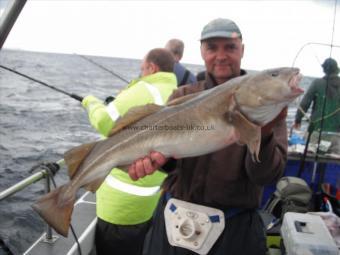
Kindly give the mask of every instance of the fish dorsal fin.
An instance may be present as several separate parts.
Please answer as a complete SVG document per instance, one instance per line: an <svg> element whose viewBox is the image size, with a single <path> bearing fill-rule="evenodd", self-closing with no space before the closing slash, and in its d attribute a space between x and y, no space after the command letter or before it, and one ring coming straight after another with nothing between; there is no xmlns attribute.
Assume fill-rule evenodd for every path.
<svg viewBox="0 0 340 255"><path fill-rule="evenodd" d="M68 168L68 173L71 180L75 175L80 165L95 145L98 142L94 142L92 143L84 144L76 147L69 150L64 153L64 159L66 164Z"/></svg>
<svg viewBox="0 0 340 255"><path fill-rule="evenodd" d="M114 135L116 133L125 127L134 123L145 117L154 113L165 107L163 106L162 106L154 104L148 104L146 105L133 107L122 117L118 119L115 126L111 131L109 135L110 136Z"/></svg>
<svg viewBox="0 0 340 255"><path fill-rule="evenodd" d="M236 129L239 132L240 136L239 142L245 144L247 144L249 151L250 151L254 161L256 162L260 162L258 157L260 148L261 140L261 127L254 124L248 120L238 111L234 111L232 112L228 112L227 115L228 122L232 124Z"/></svg>
<svg viewBox="0 0 340 255"><path fill-rule="evenodd" d="M190 100L190 99L194 98L200 94L201 94L202 91L198 92L197 92L190 94L185 95L174 99L167 102L167 106L171 106L181 104L185 102Z"/></svg>

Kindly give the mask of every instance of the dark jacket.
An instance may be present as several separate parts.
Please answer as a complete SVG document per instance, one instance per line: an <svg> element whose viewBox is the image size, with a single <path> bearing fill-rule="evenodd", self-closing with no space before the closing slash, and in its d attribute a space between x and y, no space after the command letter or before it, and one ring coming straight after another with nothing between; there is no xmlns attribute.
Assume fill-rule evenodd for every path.
<svg viewBox="0 0 340 255"><path fill-rule="evenodd" d="M260 205L263 189L263 185L275 182L281 177L285 167L287 156L287 133L285 120L281 119L275 126L271 135L262 138L259 158L262 163L254 163L247 149L246 145L233 144L222 150L202 156L182 159L177 161L177 167L167 178L164 183L164 189L170 192L172 196L186 201L223 209L235 207L240 208L256 208ZM205 75L208 79L195 85L184 86L176 90L170 99L176 98L184 95L208 89L217 85L209 75ZM171 162L167 165L170 169Z"/></svg>
<svg viewBox="0 0 340 255"><path fill-rule="evenodd" d="M323 126L322 130L325 131L340 132L340 77L334 73L324 77L320 79L315 79L310 86L308 90L304 96L300 104L300 108L305 112L307 112L311 104L313 103L311 115L311 122L309 126L309 132L316 130L320 130L321 122L321 118L323 110L324 98L325 95L327 82L328 82L328 87L327 92L325 109L324 114ZM300 123L303 116L302 110L298 110L296 114L295 121L296 123Z"/></svg>
<svg viewBox="0 0 340 255"><path fill-rule="evenodd" d="M180 63L175 63L174 66L174 72L176 76L177 80L177 85L180 86L187 84L192 84L196 83L196 77L187 69Z"/></svg>

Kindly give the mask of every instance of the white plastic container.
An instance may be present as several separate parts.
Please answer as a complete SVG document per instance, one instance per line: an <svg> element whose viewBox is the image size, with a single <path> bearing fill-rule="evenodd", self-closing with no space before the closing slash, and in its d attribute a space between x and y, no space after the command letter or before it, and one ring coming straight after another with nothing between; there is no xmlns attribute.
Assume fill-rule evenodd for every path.
<svg viewBox="0 0 340 255"><path fill-rule="evenodd" d="M338 255L339 251L333 239L321 217L317 215L299 213L287 212L284 216L283 222L281 228L281 234L286 249L287 255Z"/></svg>

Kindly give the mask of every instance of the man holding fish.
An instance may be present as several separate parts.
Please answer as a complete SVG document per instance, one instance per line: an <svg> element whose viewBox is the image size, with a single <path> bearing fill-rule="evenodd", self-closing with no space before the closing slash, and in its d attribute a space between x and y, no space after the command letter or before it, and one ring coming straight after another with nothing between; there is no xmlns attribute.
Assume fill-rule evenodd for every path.
<svg viewBox="0 0 340 255"><path fill-rule="evenodd" d="M215 19L204 27L201 36L201 53L207 69L206 80L194 86L184 86L174 92L173 99L164 106L153 104L132 108L121 118L117 119L116 125L110 132L107 139L78 146L66 152L64 158L69 170L70 181L40 198L32 207L59 233L67 236L77 191L82 187L95 193L114 166L123 170L129 165L129 176L135 180L153 173L157 168L162 167L170 173L163 186L164 192L154 215L153 226L145 250L146 255L199 254L235 254L250 255L265 254L266 246L262 220L256 211L259 206L264 184L275 182L280 178L284 169L287 157L287 133L285 119L288 104L303 92L298 86L300 77L298 68L279 68L266 70L252 74L246 74L240 67L244 49L241 32L235 23L226 19Z"/></svg>
<svg viewBox="0 0 340 255"><path fill-rule="evenodd" d="M205 155L177 160L173 159L166 159L161 153L153 152L147 157L137 160L129 169L130 176L135 180L151 173L156 169L162 167L171 173L163 184L164 193L154 215L153 226L149 237L145 243L145 254L150 255L200 254L257 255L262 255L266 253L266 247L265 232L262 221L256 210L259 206L263 189L263 185L272 183L279 179L283 173L287 157L287 139L285 117L288 108L284 108L275 119L261 128L261 143L257 162L253 162L251 154L245 145L235 143L224 149ZM201 54L206 66L206 75L207 79L196 86L184 86L175 91L170 100L176 98L200 91L210 89L231 79L246 74L240 67L244 51L241 32L238 27L233 21L226 19L216 19L207 24L203 29L201 36ZM220 210L223 218L217 222L210 220L210 228L204 226L204 215L216 214L215 209ZM213 233L214 224L221 226L214 227L223 229ZM274 72L272 76L280 74Z"/></svg>

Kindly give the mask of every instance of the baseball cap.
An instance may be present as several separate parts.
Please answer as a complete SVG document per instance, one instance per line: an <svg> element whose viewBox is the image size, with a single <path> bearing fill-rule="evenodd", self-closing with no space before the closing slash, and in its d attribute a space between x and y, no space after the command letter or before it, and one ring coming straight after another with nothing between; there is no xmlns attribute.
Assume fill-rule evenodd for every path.
<svg viewBox="0 0 340 255"><path fill-rule="evenodd" d="M242 35L240 30L236 23L231 20L227 19L218 18L211 21L206 25L204 27L201 33L201 37L200 40L202 41L207 39L216 37L229 38L242 38Z"/></svg>

